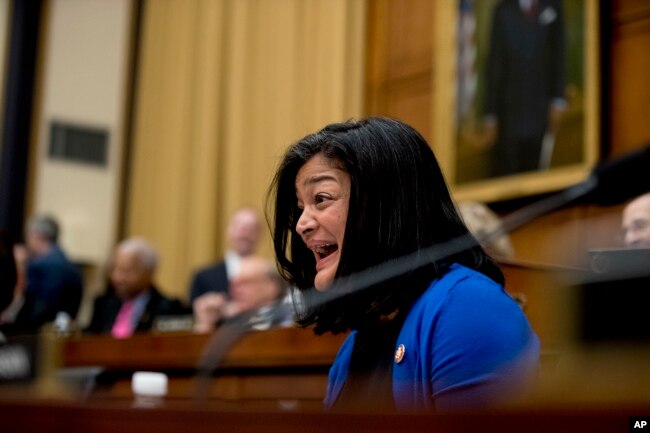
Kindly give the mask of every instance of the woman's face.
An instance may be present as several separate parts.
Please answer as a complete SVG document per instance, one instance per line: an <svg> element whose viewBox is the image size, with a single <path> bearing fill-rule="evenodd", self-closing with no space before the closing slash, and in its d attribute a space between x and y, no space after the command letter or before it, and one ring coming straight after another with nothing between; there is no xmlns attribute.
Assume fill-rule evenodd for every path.
<svg viewBox="0 0 650 433"><path fill-rule="evenodd" d="M334 281L340 258L340 250L343 244L350 194L350 177L346 172L336 167L335 162L321 154L317 154L305 163L300 169L297 174L295 183L298 207L303 210L296 226L296 231L301 237L306 246L313 252L316 260L316 273L314 285L317 290L325 290Z"/></svg>

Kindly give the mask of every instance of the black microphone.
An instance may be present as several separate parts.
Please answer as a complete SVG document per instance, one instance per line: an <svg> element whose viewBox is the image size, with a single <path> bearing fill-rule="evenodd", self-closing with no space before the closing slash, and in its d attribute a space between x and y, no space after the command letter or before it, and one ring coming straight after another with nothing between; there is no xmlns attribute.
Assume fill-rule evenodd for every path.
<svg viewBox="0 0 650 433"><path fill-rule="evenodd" d="M197 381L195 385L195 401L200 402L208 400L210 391L210 380L234 344L250 331L261 329L271 329L283 326L287 317L292 315L288 306L283 300L279 300L267 306L243 311L225 320L210 337L203 349L197 368Z"/></svg>
<svg viewBox="0 0 650 433"><path fill-rule="evenodd" d="M627 154L619 158L611 160L599 165L593 170L591 177L596 180L596 184L592 191L585 196L585 200L598 204L607 205L618 204L650 191L650 144L644 148Z"/></svg>
<svg viewBox="0 0 650 433"><path fill-rule="evenodd" d="M605 205L611 205L621 203L644 193L650 191L650 145L646 147L623 156L600 164L594 168L589 176L584 181L518 210L503 218L501 227L479 238L481 242L490 240L502 235L506 234L536 218L573 202L590 203Z"/></svg>

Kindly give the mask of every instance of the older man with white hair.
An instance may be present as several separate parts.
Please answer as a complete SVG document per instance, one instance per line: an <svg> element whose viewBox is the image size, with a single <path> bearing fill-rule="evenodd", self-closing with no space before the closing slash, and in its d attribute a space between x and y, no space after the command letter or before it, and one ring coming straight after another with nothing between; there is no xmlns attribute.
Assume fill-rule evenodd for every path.
<svg viewBox="0 0 650 433"><path fill-rule="evenodd" d="M97 333L110 333L116 338L126 338L137 332L150 330L154 320L157 316L182 313L183 309L179 301L166 298L157 289L154 284L154 277L158 261L158 255L154 247L144 239L135 237L124 240L117 246L110 278L111 286L106 294L96 299L92 319L87 331Z"/></svg>

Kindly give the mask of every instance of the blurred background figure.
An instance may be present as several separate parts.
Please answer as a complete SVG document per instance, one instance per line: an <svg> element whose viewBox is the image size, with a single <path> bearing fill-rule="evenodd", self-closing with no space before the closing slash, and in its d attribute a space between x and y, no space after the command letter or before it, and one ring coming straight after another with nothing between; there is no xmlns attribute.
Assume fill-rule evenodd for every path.
<svg viewBox="0 0 650 433"><path fill-rule="evenodd" d="M626 205L623 211L622 222L623 242L626 247L650 248L650 193L646 193L636 198Z"/></svg>
<svg viewBox="0 0 650 433"><path fill-rule="evenodd" d="M480 240L485 238L489 233L493 233L500 228L502 224L500 218L483 203L467 201L458 204L459 211L463 219L471 233ZM497 258L513 259L515 252L509 237L507 234L503 234L481 243L488 254Z"/></svg>
<svg viewBox="0 0 650 433"><path fill-rule="evenodd" d="M16 265L13 253L13 244L8 235L4 230L0 230L0 311L4 310L10 305L12 301L17 280L17 272Z"/></svg>
<svg viewBox="0 0 650 433"><path fill-rule="evenodd" d="M232 280L230 286L230 298L226 297L225 294L212 292L204 294L196 299L193 304L196 332L211 332L219 322L248 310L259 309L259 322L266 322L264 327L283 324L291 322L290 314L272 315L270 307L278 302L282 302L287 293L286 285L277 272L272 262L258 256L248 256L241 259L241 265L239 273ZM269 316L265 317L268 312Z"/></svg>
<svg viewBox="0 0 650 433"><path fill-rule="evenodd" d="M9 324L13 324L24 302L24 296L26 281L26 270L28 254L26 247L22 244L17 244L12 243L5 231L6 245L10 245L13 244L13 257L16 274L16 279L13 291L13 298L10 304L3 309L0 309L0 325Z"/></svg>
<svg viewBox="0 0 650 433"><path fill-rule="evenodd" d="M543 158L550 160L550 156L542 158L544 152L552 152L556 133L567 105L565 94L565 37L563 8L560 0L503 0L495 8L492 21L489 53L487 67L487 83L485 105L485 140L487 145L494 146L494 176L501 176L547 168L540 165Z"/></svg>
<svg viewBox="0 0 650 433"><path fill-rule="evenodd" d="M71 263L58 243L60 231L58 222L51 216L42 215L33 217L28 221L25 234L25 250L15 249L19 270L23 266L21 262L26 259L24 267L25 284L23 305L15 319L12 332L21 333L36 332L42 325L55 319L58 313L66 314L69 320L75 319L79 308L83 292L83 281L81 273L75 265Z"/></svg>
<svg viewBox="0 0 650 433"><path fill-rule="evenodd" d="M137 331L150 331L154 320L158 316L179 314L183 313L183 308L178 300L169 299L162 295L154 284L154 277L158 262L158 254L154 247L145 239L134 237L123 241L116 247L113 266L110 276L110 285L106 293L95 300L92 320L86 331L96 333L110 333L116 338L127 338Z"/></svg>
<svg viewBox="0 0 650 433"><path fill-rule="evenodd" d="M13 253L13 243L8 235L4 230L0 230L0 312L6 310L11 303L14 295L14 290L17 283L17 271ZM4 344L6 340L3 333L0 331L0 345Z"/></svg>
<svg viewBox="0 0 650 433"><path fill-rule="evenodd" d="M239 272L241 259L255 253L261 236L261 222L259 214L252 208L241 208L233 214L229 222L226 233L228 249L222 261L197 271L193 278L190 289L190 303L193 303L196 298L207 293L220 293L229 296L229 283Z"/></svg>

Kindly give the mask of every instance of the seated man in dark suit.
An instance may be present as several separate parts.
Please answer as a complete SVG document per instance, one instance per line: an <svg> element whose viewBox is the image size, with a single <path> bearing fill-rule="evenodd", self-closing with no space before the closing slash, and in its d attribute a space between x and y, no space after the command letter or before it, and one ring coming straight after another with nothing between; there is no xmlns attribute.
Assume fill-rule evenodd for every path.
<svg viewBox="0 0 650 433"><path fill-rule="evenodd" d="M207 293L221 293L229 297L229 282L235 277L239 270L241 259L254 254L260 238L261 230L260 216L253 208L242 208L233 214L229 222L226 234L229 249L226 253L223 261L199 270L193 277L190 292L190 301L192 305L197 298Z"/></svg>
<svg viewBox="0 0 650 433"><path fill-rule="evenodd" d="M83 292L83 282L81 273L77 267L70 262L58 244L59 232L59 225L51 216L36 216L29 220L26 231L26 246L28 254L24 298L24 303L17 316L13 327L14 331L20 333L37 331L43 324L54 320L58 312L64 312L72 319L76 318Z"/></svg>
<svg viewBox="0 0 650 433"><path fill-rule="evenodd" d="M290 308L271 310L285 300L287 292L286 282L279 275L272 261L253 255L242 258L240 272L231 282L229 299L222 293L207 293L197 298L194 304L195 325L194 330L199 333L212 332L218 324L243 312L256 310L252 320L256 320L255 329L265 329L271 326L289 326L293 324L293 320Z"/></svg>
<svg viewBox="0 0 650 433"><path fill-rule="evenodd" d="M162 295L153 284L158 258L157 252L149 242L141 238L130 238L121 242L117 247L110 279L111 285L107 293L95 299L93 315L90 324L86 330L93 333L110 333L116 338L126 338L137 332L151 330L154 319L159 316L178 314L184 312L182 306L178 300L171 300Z"/></svg>

